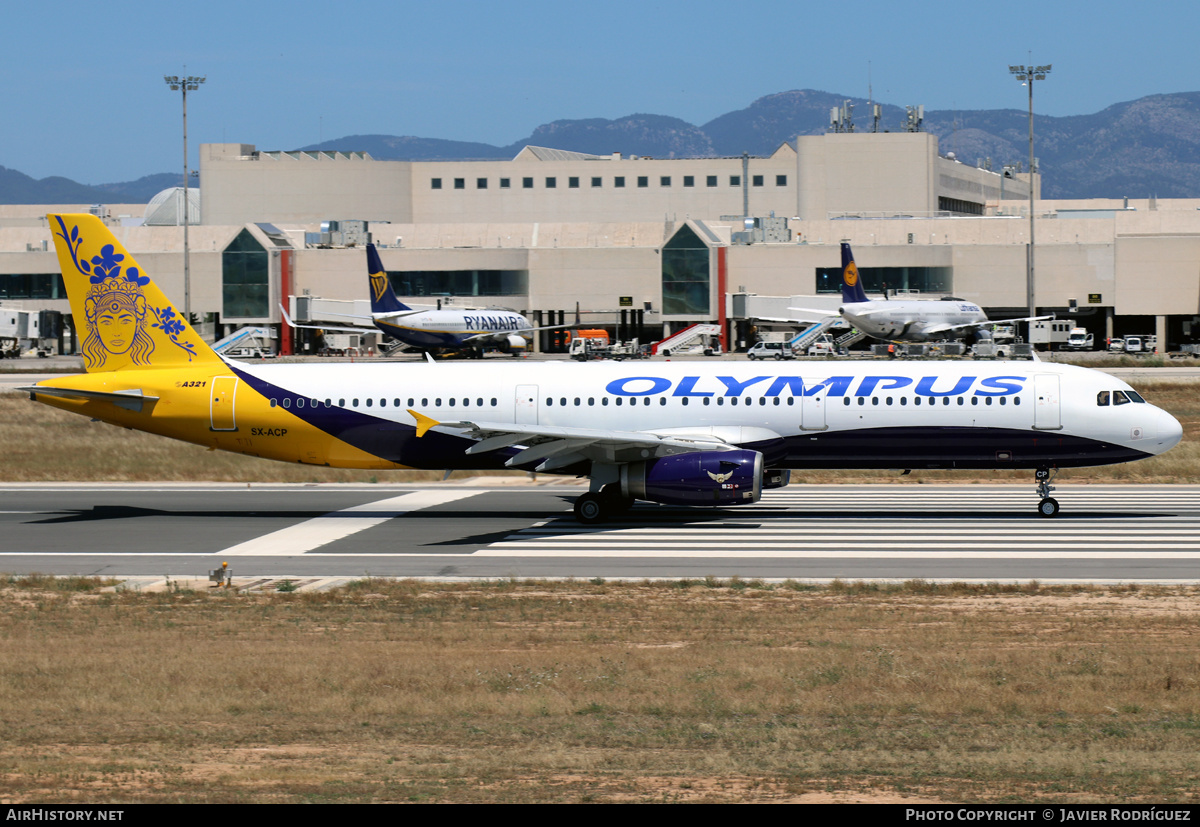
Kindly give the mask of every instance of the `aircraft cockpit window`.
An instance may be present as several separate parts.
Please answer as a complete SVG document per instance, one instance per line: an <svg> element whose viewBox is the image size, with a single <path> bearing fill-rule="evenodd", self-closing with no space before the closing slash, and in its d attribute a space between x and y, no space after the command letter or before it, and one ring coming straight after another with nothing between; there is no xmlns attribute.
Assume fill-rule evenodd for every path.
<svg viewBox="0 0 1200 827"><path fill-rule="evenodd" d="M1110 405L1110 397L1111 395L1109 391L1102 391L1097 394L1097 405L1102 407Z"/></svg>
<svg viewBox="0 0 1200 827"><path fill-rule="evenodd" d="M1128 396L1122 391L1118 390L1113 392L1113 404L1118 405L1127 404L1131 402Z"/></svg>
<svg viewBox="0 0 1200 827"><path fill-rule="evenodd" d="M1136 392L1131 390L1125 391L1128 396L1133 402L1138 403L1146 404L1146 401Z"/></svg>

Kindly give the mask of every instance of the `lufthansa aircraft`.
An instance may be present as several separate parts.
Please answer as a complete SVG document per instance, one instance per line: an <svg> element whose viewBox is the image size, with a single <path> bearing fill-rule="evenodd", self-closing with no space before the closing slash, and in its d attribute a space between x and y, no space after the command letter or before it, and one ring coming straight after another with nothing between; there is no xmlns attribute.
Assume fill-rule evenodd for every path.
<svg viewBox="0 0 1200 827"><path fill-rule="evenodd" d="M549 329L563 329L562 325L534 327L525 316L514 311L499 309L473 310L445 309L413 309L400 302L393 291L375 246L370 244L366 247L372 313L369 318L378 330L411 347L434 353L444 350L464 352L475 357L481 357L485 349L492 348L518 356L529 346L524 334ZM342 330L361 333L376 332L369 328L347 328L318 325L295 325L284 310L284 321L291 326L328 330Z"/></svg>
<svg viewBox="0 0 1200 827"><path fill-rule="evenodd" d="M1047 363L865 362L775 364L659 362L632 367L626 362L515 362L501 365L416 363L272 364L226 362L203 342L98 217L51 214L49 218L88 373L48 379L26 389L34 400L103 421L219 449L290 462L355 468L516 469L589 476L591 489L576 500L574 513L587 524L624 510L638 499L674 505L728 506L758 501L764 489L787 485L790 470L818 468L899 469L1028 469L1036 472L1041 515L1057 514L1048 477L1057 468L1117 463L1158 455L1180 442L1181 424L1120 381L1098 371Z"/></svg>
<svg viewBox="0 0 1200 827"><path fill-rule="evenodd" d="M978 304L954 298L935 300L869 300L865 294L849 243L841 242L843 303L837 312L850 325L871 337L885 341L908 342L922 342L967 337L990 338L987 328L995 325L1049 319L1053 316L1045 316L998 320L989 320ZM830 312L790 306L789 310L828 316ZM766 319L770 321L785 321L780 319Z"/></svg>

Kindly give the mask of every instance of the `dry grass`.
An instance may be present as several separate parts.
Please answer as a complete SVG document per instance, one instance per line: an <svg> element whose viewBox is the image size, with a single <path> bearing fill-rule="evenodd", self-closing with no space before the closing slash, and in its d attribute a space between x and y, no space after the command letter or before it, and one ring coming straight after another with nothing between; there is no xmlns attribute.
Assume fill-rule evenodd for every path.
<svg viewBox="0 0 1200 827"><path fill-rule="evenodd" d="M1195 802L1200 724L1200 608L1194 588L1113 589L911 584L896 586L692 582L652 584L558 583L428 584L370 581L318 594L104 593L95 582L11 578L0 590L0 795L4 802L308 802L377 801L482 802L689 801Z"/></svg>
<svg viewBox="0 0 1200 827"><path fill-rule="evenodd" d="M25 394L0 394L0 456L4 456L7 481L182 481L287 482L411 482L440 479L441 471L368 471L287 464L206 449L139 432L116 428L29 401ZM1122 465L1063 471L1059 481L1103 483L1122 482L1200 484L1200 385L1186 381L1148 380L1131 383L1151 401L1175 415L1184 425L1184 442L1162 457ZM796 482L958 482L1030 482L1030 472L991 472L919 471L902 478L894 472L843 471L803 471L792 475ZM469 476L471 472L458 472L457 476Z"/></svg>

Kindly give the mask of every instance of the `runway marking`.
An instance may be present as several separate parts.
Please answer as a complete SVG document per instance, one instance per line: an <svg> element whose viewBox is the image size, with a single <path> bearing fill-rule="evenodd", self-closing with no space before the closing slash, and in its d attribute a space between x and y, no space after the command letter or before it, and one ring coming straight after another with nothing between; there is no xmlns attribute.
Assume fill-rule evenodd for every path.
<svg viewBox="0 0 1200 827"><path fill-rule="evenodd" d="M444 504L480 494L480 490L427 490L413 492L340 510L262 536L213 553L223 556L281 556L302 554L414 511ZM354 516L365 512L368 516Z"/></svg>

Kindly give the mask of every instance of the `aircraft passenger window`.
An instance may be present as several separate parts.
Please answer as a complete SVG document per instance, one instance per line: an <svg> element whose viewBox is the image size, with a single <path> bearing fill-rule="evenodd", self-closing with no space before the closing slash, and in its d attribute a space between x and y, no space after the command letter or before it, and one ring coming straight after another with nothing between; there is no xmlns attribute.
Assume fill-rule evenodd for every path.
<svg viewBox="0 0 1200 827"><path fill-rule="evenodd" d="M345 399L341 397L338 401L338 406L341 407L345 407Z"/></svg>
<svg viewBox="0 0 1200 827"><path fill-rule="evenodd" d="M852 403L849 397L844 397L844 406L848 406ZM789 398L789 403L791 402L791 398Z"/></svg>
<svg viewBox="0 0 1200 827"><path fill-rule="evenodd" d="M723 406L724 404L724 397L719 397L718 396L717 401L718 406Z"/></svg>
<svg viewBox="0 0 1200 827"><path fill-rule="evenodd" d="M664 406L668 403L666 397L660 397L659 404L660 402L660 406Z"/></svg>
<svg viewBox="0 0 1200 827"><path fill-rule="evenodd" d="M298 398L296 401L296 407L301 408L305 407L306 400L303 398Z"/></svg>
<svg viewBox="0 0 1200 827"><path fill-rule="evenodd" d="M1014 405L1019 405L1021 404L1021 400L1019 396L1013 398Z"/></svg>
<svg viewBox="0 0 1200 827"><path fill-rule="evenodd" d="M689 403L689 399L685 396L682 400L682 405L687 406Z"/></svg>
<svg viewBox="0 0 1200 827"><path fill-rule="evenodd" d="M891 406L893 403L893 398L891 397L887 397L885 401L886 405Z"/></svg>
<svg viewBox="0 0 1200 827"><path fill-rule="evenodd" d="M609 404L608 397L602 397L601 400L601 404L602 406L606 406Z"/></svg>
<svg viewBox="0 0 1200 827"><path fill-rule="evenodd" d="M623 403L623 401L622 397L616 397L615 400L615 404L620 407Z"/></svg>
<svg viewBox="0 0 1200 827"><path fill-rule="evenodd" d="M778 397L774 397L773 402L774 406L779 406L780 404L780 398Z"/></svg>
<svg viewBox="0 0 1200 827"><path fill-rule="evenodd" d="M900 400L900 405L903 406L907 406L907 398L905 397L901 397Z"/></svg>
<svg viewBox="0 0 1200 827"><path fill-rule="evenodd" d="M497 399L495 398L491 398L491 406L496 408L497 404Z"/></svg>
<svg viewBox="0 0 1200 827"><path fill-rule="evenodd" d="M793 406L794 404L794 397L789 397L787 401L788 406ZM849 404L849 400L847 398L846 404Z"/></svg>
<svg viewBox="0 0 1200 827"><path fill-rule="evenodd" d="M481 398L477 398L477 402L476 403L477 407L483 407L483 399Z"/></svg>
<svg viewBox="0 0 1200 827"><path fill-rule="evenodd" d="M277 401L274 397L269 400L270 407L273 408L277 407Z"/></svg>
<svg viewBox="0 0 1200 827"><path fill-rule="evenodd" d="M575 398L574 399L574 405L578 407L581 403L581 399L577 397Z"/></svg>
<svg viewBox="0 0 1200 827"><path fill-rule="evenodd" d="M588 398L588 400L587 404L590 406L594 406L594 398Z"/></svg>
<svg viewBox="0 0 1200 827"><path fill-rule="evenodd" d="M408 398L407 403L408 401L407 407L411 408L414 407L415 401L413 398Z"/></svg>
<svg viewBox="0 0 1200 827"><path fill-rule="evenodd" d="M566 398L560 398L560 405L562 406L566 406L567 402Z"/></svg>
<svg viewBox="0 0 1200 827"><path fill-rule="evenodd" d="M426 398L422 398L421 402L421 406L424 407L428 407L428 399ZM357 405L357 401L356 399L354 403L356 407Z"/></svg>
<svg viewBox="0 0 1200 827"><path fill-rule="evenodd" d="M972 405L974 406L978 405L979 399L978 397L972 397L971 402Z"/></svg>
<svg viewBox="0 0 1200 827"><path fill-rule="evenodd" d="M643 400L643 405L648 407L651 403L651 401L649 397L644 397Z"/></svg>
<svg viewBox="0 0 1200 827"><path fill-rule="evenodd" d="M399 398L395 398L397 399L394 399L394 406L398 408L402 406L401 404L401 400ZM326 407L328 407L328 400L326 400Z"/></svg>
<svg viewBox="0 0 1200 827"><path fill-rule="evenodd" d="M710 404L710 398L706 397L703 400L703 404L707 406L708 405Z"/></svg>
<svg viewBox="0 0 1200 827"><path fill-rule="evenodd" d="M877 397L872 397L872 405L877 406L878 406L879 402L879 398Z"/></svg>
<svg viewBox="0 0 1200 827"><path fill-rule="evenodd" d="M435 407L439 407L438 408L442 407L442 402L441 398L436 398L435 401Z"/></svg>
<svg viewBox="0 0 1200 827"><path fill-rule="evenodd" d="M1006 401L1007 401L1005 397L1000 397L998 402L1002 405L1006 405Z"/></svg>
<svg viewBox="0 0 1200 827"><path fill-rule="evenodd" d="M733 396L730 400L730 404L734 406L738 405L738 398Z"/></svg>
<svg viewBox="0 0 1200 827"><path fill-rule="evenodd" d="M860 406L864 406L865 404L865 398L863 397L858 397L858 405Z"/></svg>
<svg viewBox="0 0 1200 827"><path fill-rule="evenodd" d="M455 400L454 398L450 398L449 400L448 398L448 407L454 407L455 405ZM382 399L381 402L383 401Z"/></svg>
<svg viewBox="0 0 1200 827"><path fill-rule="evenodd" d="M1135 391L1130 390L1125 392L1132 401L1136 403L1141 403L1146 404L1145 400Z"/></svg>
<svg viewBox="0 0 1200 827"><path fill-rule="evenodd" d="M290 399L285 397L282 401L283 407L286 408L290 408Z"/></svg>
<svg viewBox="0 0 1200 827"><path fill-rule="evenodd" d="M1113 392L1113 404L1116 405L1128 404L1131 400L1126 395L1123 391L1118 390Z"/></svg>
<svg viewBox="0 0 1200 827"><path fill-rule="evenodd" d="M947 407L950 403L950 401L949 397L943 397L943 405Z"/></svg>
<svg viewBox="0 0 1200 827"><path fill-rule="evenodd" d="M986 406L987 405L991 405L993 400L992 397L987 397L985 401Z"/></svg>
<svg viewBox="0 0 1200 827"><path fill-rule="evenodd" d="M364 401L366 401L366 406L370 408L373 404L373 400L372 398L368 398Z"/></svg>

